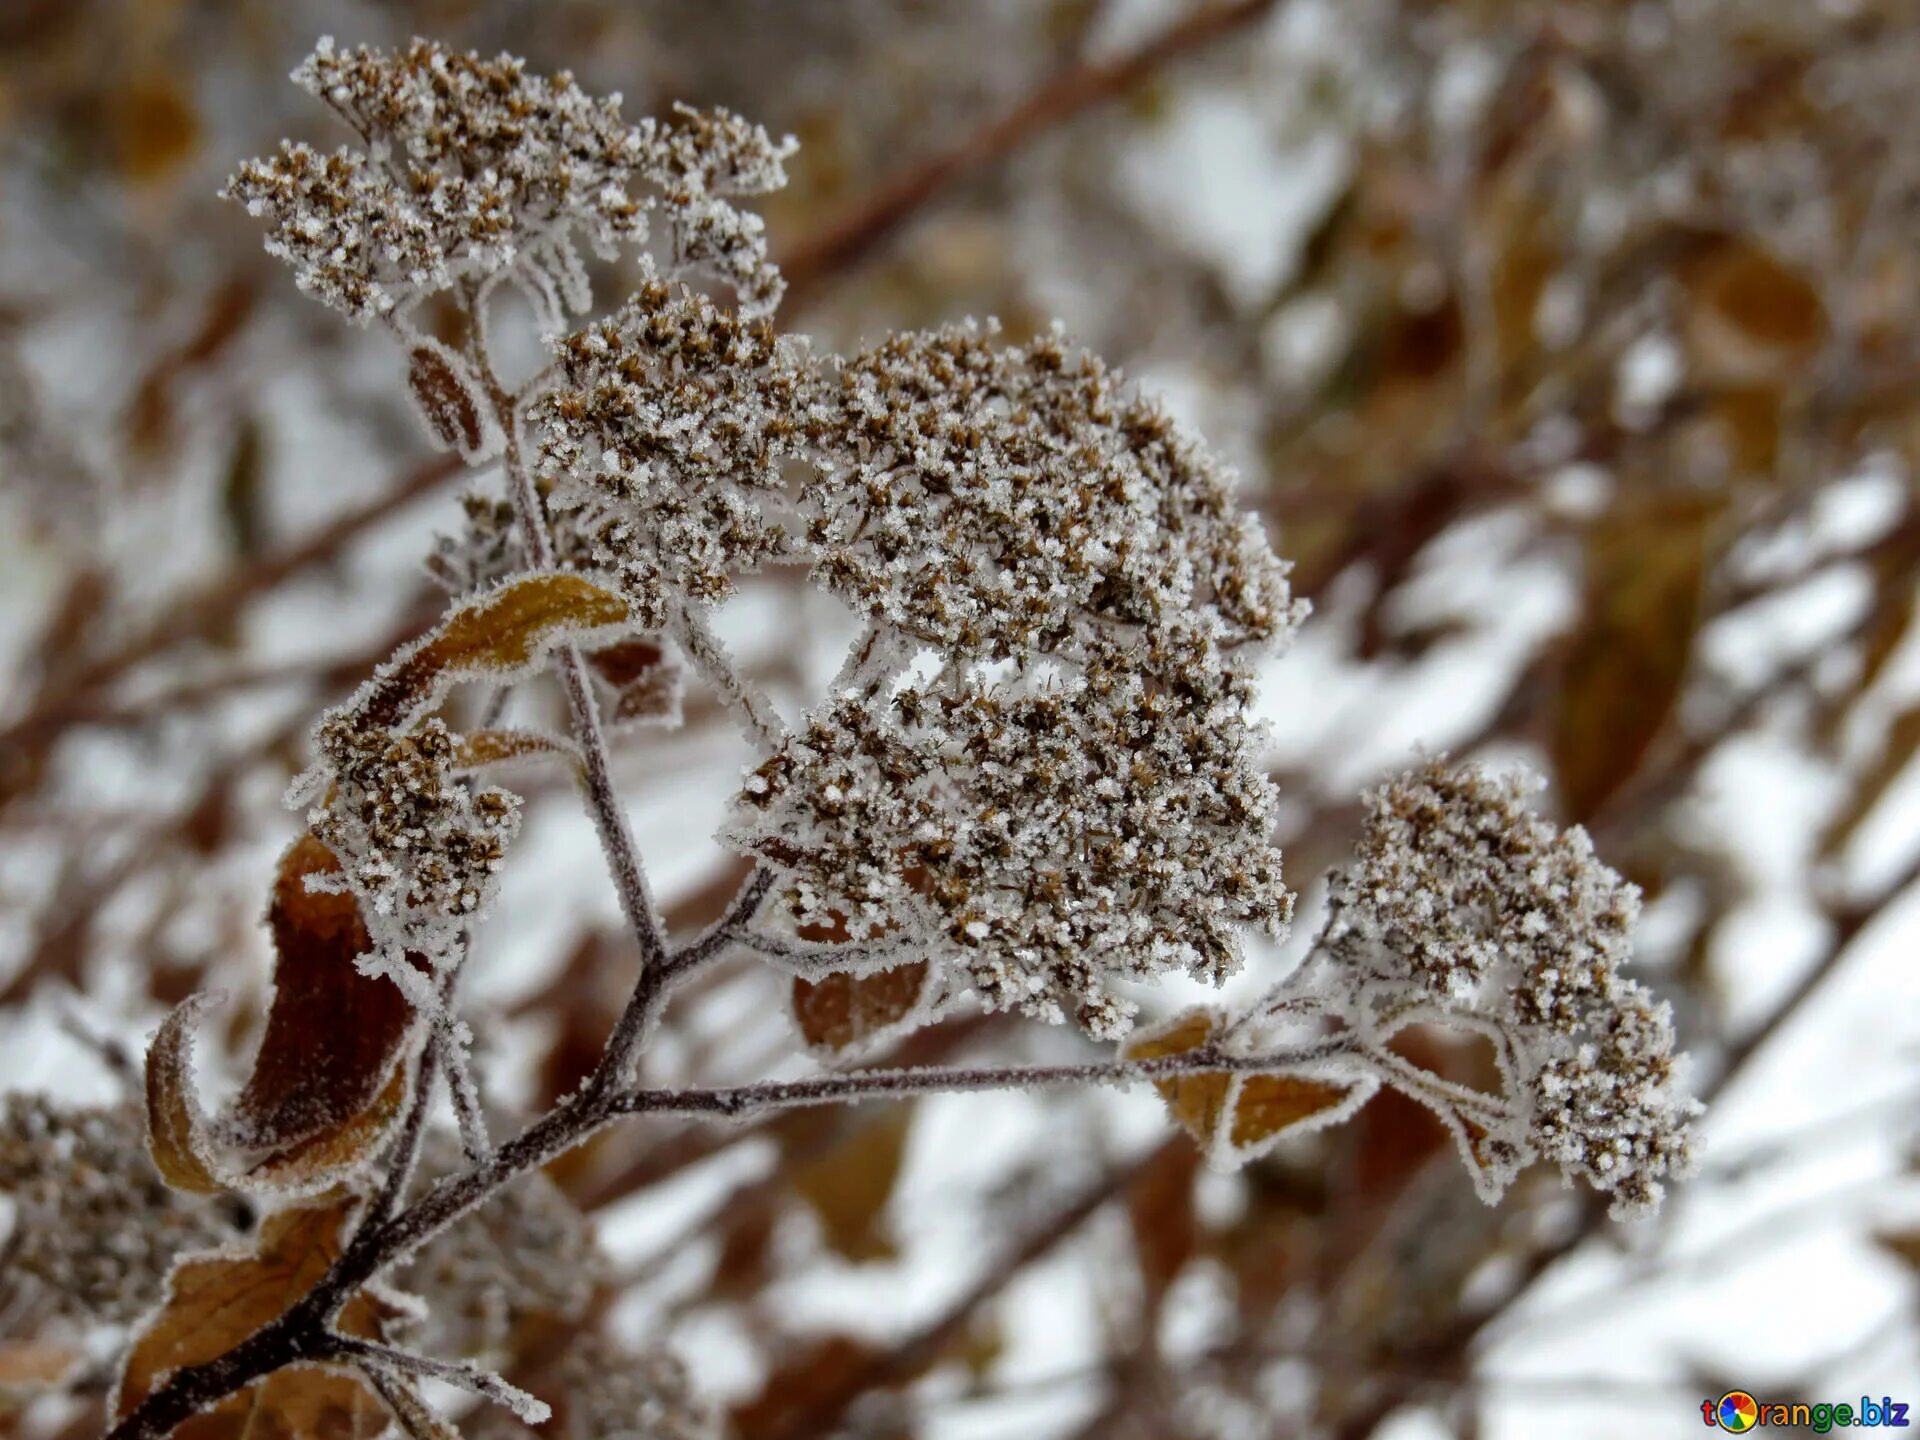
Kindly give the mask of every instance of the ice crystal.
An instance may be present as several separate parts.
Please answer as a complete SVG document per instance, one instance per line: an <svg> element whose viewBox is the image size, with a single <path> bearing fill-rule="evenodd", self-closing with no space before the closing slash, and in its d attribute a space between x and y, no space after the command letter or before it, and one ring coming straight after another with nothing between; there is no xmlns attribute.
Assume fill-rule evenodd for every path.
<svg viewBox="0 0 1920 1440"><path fill-rule="evenodd" d="M267 249L292 266L301 289L363 324L459 284L509 277L525 288L551 329L591 303L577 238L605 257L648 241L650 213L659 212L669 232L674 263L733 284L745 308L758 313L776 306L782 285L766 254L761 222L725 198L779 187L788 148L729 114L678 109L667 121L624 122L618 95L599 100L582 92L570 75L532 76L510 55L487 60L420 40L392 55L368 48L338 49L325 38L292 77L356 131L366 148L322 153L304 144L284 143L276 156L243 163L224 191L271 224Z"/></svg>

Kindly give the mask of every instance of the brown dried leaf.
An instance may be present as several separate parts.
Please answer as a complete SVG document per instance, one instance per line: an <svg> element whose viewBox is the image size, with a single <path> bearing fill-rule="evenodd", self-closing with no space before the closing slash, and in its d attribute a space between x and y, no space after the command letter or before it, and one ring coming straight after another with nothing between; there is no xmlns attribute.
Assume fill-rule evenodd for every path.
<svg viewBox="0 0 1920 1440"><path fill-rule="evenodd" d="M655 638L636 635L595 651L590 657L592 666L615 695L610 719L617 723L643 723L672 726L681 720L683 678L678 664L668 657L662 644Z"/></svg>
<svg viewBox="0 0 1920 1440"><path fill-rule="evenodd" d="M327 1135L361 1116L386 1087L412 1027L413 1010L398 987L386 979L362 975L353 962L373 945L351 894L308 890L306 877L339 873L339 861L325 845L308 833L282 855L268 916L276 952L274 994L265 1033L252 1070L225 1127L237 1143L250 1147L289 1147Z"/></svg>
<svg viewBox="0 0 1920 1440"><path fill-rule="evenodd" d="M1350 1114L1372 1091L1355 1080L1334 1080L1294 1074L1228 1072L1174 1076L1154 1081L1175 1120L1212 1156L1227 1158L1244 1156L1265 1148L1297 1126L1326 1124ZM1156 1030L1132 1036L1122 1047L1121 1057L1132 1061L1165 1058L1196 1051L1213 1040L1220 1018L1211 1010L1197 1007Z"/></svg>
<svg viewBox="0 0 1920 1440"><path fill-rule="evenodd" d="M1701 594L1718 506L1712 501L1690 500L1637 508L1597 525L1588 540L1584 620L1568 652L1550 746L1567 820L1589 821L1637 770L1677 701L1701 618Z"/></svg>
<svg viewBox="0 0 1920 1440"><path fill-rule="evenodd" d="M1167 1149L1135 1179L1127 1191L1127 1205L1144 1287L1143 1310L1148 1317L1156 1315L1170 1287L1197 1251L1199 1239L1194 1187L1201 1156L1196 1148L1182 1143Z"/></svg>
<svg viewBox="0 0 1920 1440"><path fill-rule="evenodd" d="M812 1433L811 1420L820 1414L837 1414L850 1391L856 1393L861 1381L883 1357L881 1352L859 1340L833 1335L812 1342L770 1373L758 1396L733 1410L734 1432L743 1440Z"/></svg>
<svg viewBox="0 0 1920 1440"><path fill-rule="evenodd" d="M272 1190L310 1193L327 1186L365 1161L385 1140L392 1126L399 1120L410 1093L409 1072L405 1065L396 1064L388 1081L371 1104L345 1122L282 1149L250 1167L247 1179Z"/></svg>
<svg viewBox="0 0 1920 1440"><path fill-rule="evenodd" d="M454 449L474 463L497 450L500 437L484 397L466 363L445 345L430 339L415 345L408 356L408 382L411 395L431 433L445 447Z"/></svg>
<svg viewBox="0 0 1920 1440"><path fill-rule="evenodd" d="M206 1161L204 1135L206 1127L194 1090L191 1062L192 1025L199 1011L212 1002L212 996L200 995L185 1000L169 1013L147 1053L145 1071L148 1152L165 1183L187 1193L212 1194L224 1188Z"/></svg>
<svg viewBox="0 0 1920 1440"><path fill-rule="evenodd" d="M926 961L911 961L887 970L857 976L838 971L817 981L797 977L792 984L792 1005L795 1022L809 1045L837 1053L868 1044L886 1035L919 1008L929 985L929 967Z"/></svg>
<svg viewBox="0 0 1920 1440"><path fill-rule="evenodd" d="M574 746L562 738L540 732L513 728L494 728L471 731L457 738L453 764L456 770L475 770L489 765L551 755L564 756L577 763L580 756Z"/></svg>
<svg viewBox="0 0 1920 1440"><path fill-rule="evenodd" d="M110 120L116 160L121 173L131 182L142 184L165 179L190 157L200 141L200 122L191 96L184 92L179 75L160 72L123 82L111 95Z"/></svg>
<svg viewBox="0 0 1920 1440"><path fill-rule="evenodd" d="M575 572L541 572L523 575L453 609L433 632L397 653L353 700L361 719L378 727L403 728L428 710L455 684L470 679L504 680L526 670L548 649L564 640L619 626L628 620L629 606L608 583Z"/></svg>
<svg viewBox="0 0 1920 1440"><path fill-rule="evenodd" d="M342 1250L344 1229L353 1201L337 1200L320 1206L281 1210L265 1220L254 1253L196 1258L179 1262L170 1278L167 1302L134 1339L114 1400L114 1416L124 1419L152 1392L168 1372L213 1359L273 1321L311 1290ZM317 1368L293 1367L277 1371L249 1389L188 1420L174 1432L174 1440L375 1440L389 1425L386 1407L360 1380ZM381 1310L364 1292L349 1301L335 1325L345 1333L372 1339L380 1336Z"/></svg>
<svg viewBox="0 0 1920 1440"><path fill-rule="evenodd" d="M827 1244L838 1254L858 1263L892 1258L898 1251L881 1223L901 1169L914 1108L904 1104L887 1107L870 1120L860 1124L846 1139L794 1172L793 1185L819 1217Z"/></svg>
<svg viewBox="0 0 1920 1440"><path fill-rule="evenodd" d="M1816 286L1761 245L1743 238L1729 236L1693 261L1685 278L1688 296L1687 339L1694 366L1705 377L1721 383L1748 383L1787 378L1812 355L1824 339L1828 327L1824 303Z"/></svg>

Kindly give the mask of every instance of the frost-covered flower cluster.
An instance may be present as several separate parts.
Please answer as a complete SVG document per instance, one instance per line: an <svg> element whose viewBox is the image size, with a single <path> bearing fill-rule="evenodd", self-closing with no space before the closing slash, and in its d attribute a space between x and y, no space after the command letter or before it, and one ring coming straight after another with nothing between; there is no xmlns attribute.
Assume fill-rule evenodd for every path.
<svg viewBox="0 0 1920 1440"><path fill-rule="evenodd" d="M315 730L316 762L291 792L295 803L308 803L311 829L341 863L340 885L354 896L375 948L362 966L395 980L423 1010L435 1006L431 981L414 967L413 956L424 960L437 971L456 966L464 949L463 930L488 905L497 887L499 869L519 823L518 799L503 789L479 785L456 773L456 739L436 716L403 733L367 726L350 708L327 717Z"/></svg>
<svg viewBox="0 0 1920 1440"><path fill-rule="evenodd" d="M1536 1155L1614 1195L1619 1211L1648 1209L1661 1196L1660 1176L1684 1172L1690 1162L1689 1122L1697 1107L1678 1087L1669 1009L1620 971L1629 958L1639 892L1596 858L1584 829L1558 829L1526 808L1529 783L1435 760L1372 791L1356 865L1335 882L1325 948L1340 977L1359 981L1366 1026L1424 1020L1471 1022L1495 1041L1507 1085L1502 1124L1481 1116L1480 1133L1467 1137L1495 1188Z"/></svg>
<svg viewBox="0 0 1920 1440"><path fill-rule="evenodd" d="M684 1364L671 1352L655 1349L636 1354L620 1349L594 1336L571 1345L562 1373L566 1396L563 1433L571 1440L716 1440L724 1433L720 1418L699 1394Z"/></svg>
<svg viewBox="0 0 1920 1440"><path fill-rule="evenodd" d="M807 543L821 581L865 613L951 655L995 659L1034 653L1077 655L1091 638L1117 627L1128 633L1206 618L1202 640L1225 647L1280 639L1302 615L1256 518L1236 506L1227 474L1161 410L1093 356L1048 333L1024 345L1002 345L992 327L969 326L895 336L845 362L824 426L831 448L803 499Z"/></svg>
<svg viewBox="0 0 1920 1440"><path fill-rule="evenodd" d="M785 489L784 464L804 454L818 379L802 345L682 287L655 281L645 284L616 315L555 344L562 378L540 413L543 435L540 476L553 487L556 512L589 541L597 563L620 577L645 626L666 629L681 604L717 604L733 592L733 577L785 552L786 532L766 510Z"/></svg>
<svg viewBox="0 0 1920 1440"><path fill-rule="evenodd" d="M533 1173L505 1187L481 1207L426 1244L397 1276L399 1288L426 1301L425 1333L414 1338L432 1351L469 1355L502 1353L517 1327L535 1317L577 1322L589 1302L598 1254L587 1221L546 1176ZM458 1171L461 1155L451 1136L436 1132L427 1142L422 1169L433 1178Z"/></svg>
<svg viewBox="0 0 1920 1440"><path fill-rule="evenodd" d="M1151 675L1133 651L1108 641L1080 674L1041 670L998 684L950 671L946 679L871 695L847 694L814 712L808 728L750 778L727 839L793 875L790 902L798 922L822 926L844 916L856 935L902 927L914 943L946 958L986 1003L1054 1021L1070 1017L1098 1038L1125 1033L1136 1007L1113 990L1114 982L1178 972L1216 983L1238 969L1244 925L1281 931L1292 910L1273 845L1273 788L1257 766L1245 716L1248 682L1234 670L1188 671L1169 683Z"/></svg>
<svg viewBox="0 0 1920 1440"><path fill-rule="evenodd" d="M678 110L668 121L624 122L618 97L590 98L568 76L534 77L512 56L486 60L419 40L393 55L368 48L340 50L324 39L292 77L354 128L367 148L323 154L304 144L283 143L279 155L242 164L225 192L273 223L267 248L293 266L300 288L363 324L463 282L509 276L525 289L549 327L588 307L590 294L576 236L606 258L649 239L649 214L660 211L670 231L675 262L734 285L745 308L759 313L778 304L781 282L766 257L762 223L725 197L780 187L787 148L730 114Z"/></svg>
<svg viewBox="0 0 1920 1440"><path fill-rule="evenodd" d="M40 1095L12 1092L0 1098L0 1191L13 1202L12 1237L1 1282L26 1279L36 1286L35 1301L67 1316L123 1323L152 1307L177 1255L218 1243L227 1232L213 1206L167 1188L147 1158L143 1118L133 1106L72 1107Z"/></svg>

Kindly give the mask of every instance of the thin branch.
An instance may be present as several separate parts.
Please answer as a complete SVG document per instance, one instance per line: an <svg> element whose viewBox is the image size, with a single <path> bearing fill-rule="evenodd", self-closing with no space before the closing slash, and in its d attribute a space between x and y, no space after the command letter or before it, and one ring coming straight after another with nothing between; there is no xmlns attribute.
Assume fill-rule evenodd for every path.
<svg viewBox="0 0 1920 1440"><path fill-rule="evenodd" d="M624 809L612 779L608 745L586 667L577 647L569 643L556 650L557 666L569 706L574 739L581 752L587 800L621 906L641 954L639 987L649 983L646 976L664 966L668 957L663 929ZM505 438L504 469L529 557L536 566L550 569L556 561L543 503L523 456L520 431L522 404L505 390L483 345L484 321L469 292L471 354ZM643 1037L642 1017L631 1003L608 1041L606 1053L592 1083L606 1088L619 1084L629 1072Z"/></svg>
<svg viewBox="0 0 1920 1440"><path fill-rule="evenodd" d="M795 1080L703 1089L636 1089L622 1095L616 1103L621 1113L689 1113L742 1119L775 1111L940 1093L947 1094L1074 1085L1127 1085L1184 1075L1274 1072L1357 1054L1352 1041L1342 1038L1258 1056L1229 1056L1205 1049L1149 1060L1120 1060L1049 1066L932 1067L918 1070L850 1071Z"/></svg>
<svg viewBox="0 0 1920 1440"><path fill-rule="evenodd" d="M778 260L787 284L784 313L791 316L811 301L823 282L863 261L906 221L942 191L1001 162L1040 135L1100 105L1121 99L1171 62L1229 36L1273 11L1278 0L1236 0L1232 3L1206 5L1173 24L1131 53L1110 62L1075 65L1048 79L1010 112L992 121L947 150L882 183L843 214L784 250Z"/></svg>
<svg viewBox="0 0 1920 1440"><path fill-rule="evenodd" d="M1349 1053L1342 1041L1259 1057L1231 1057L1200 1051L1155 1060L1103 1062L1083 1065L863 1072L713 1090L607 1092L590 1086L540 1119L499 1149L489 1163L446 1178L399 1216L360 1229L344 1253L309 1293L277 1319L217 1359L178 1370L111 1431L107 1440L160 1440L193 1414L288 1363L327 1357L332 1340L328 1327L337 1313L362 1286L479 1205L511 1180L573 1149L624 1114L689 1113L735 1118L772 1111L860 1100L1069 1084L1128 1084L1190 1074L1284 1069Z"/></svg>
<svg viewBox="0 0 1920 1440"><path fill-rule="evenodd" d="M682 605L676 614L675 635L696 669L718 693L724 705L758 747L767 751L777 750L786 736L785 725L763 692L740 674L717 635L696 607Z"/></svg>
<svg viewBox="0 0 1920 1440"><path fill-rule="evenodd" d="M438 457L414 468L379 497L350 510L296 542L265 555L207 587L177 601L140 633L84 665L0 734L0 753L30 753L30 748L48 743L64 726L87 715L93 693L167 649L216 632L245 610L248 600L332 556L354 540L462 470L454 457Z"/></svg>
<svg viewBox="0 0 1920 1440"><path fill-rule="evenodd" d="M403 1377L380 1365L363 1361L355 1366L390 1410L401 1429L412 1440L460 1440L458 1431L426 1403Z"/></svg>
<svg viewBox="0 0 1920 1440"><path fill-rule="evenodd" d="M336 1358L365 1362L371 1366L421 1378L437 1380L468 1391L506 1407L533 1425L542 1423L552 1415L549 1405L474 1363L441 1360L396 1347L336 1333L327 1334L324 1353Z"/></svg>

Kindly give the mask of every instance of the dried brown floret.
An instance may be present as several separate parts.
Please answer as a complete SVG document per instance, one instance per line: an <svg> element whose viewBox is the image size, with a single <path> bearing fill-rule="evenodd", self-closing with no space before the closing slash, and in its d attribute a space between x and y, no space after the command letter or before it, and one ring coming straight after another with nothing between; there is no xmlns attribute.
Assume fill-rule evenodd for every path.
<svg viewBox="0 0 1920 1440"><path fill-rule="evenodd" d="M891 696L845 695L816 711L809 726L749 780L728 835L730 842L775 863L792 878L787 895L796 922L817 924L845 914L856 934L893 926L962 973L986 1003L1056 1021L1071 1017L1097 1037L1124 1034L1135 1006L1113 990L1116 982L1179 973L1218 983L1239 968L1243 926L1283 930L1292 909L1271 833L1274 790L1256 764L1255 733L1245 719L1249 682L1216 659L1161 677L1131 648L1102 643L1083 674L1031 675L1000 682L955 673L925 688L910 683Z"/></svg>
<svg viewBox="0 0 1920 1440"><path fill-rule="evenodd" d="M272 222L267 249L293 266L300 288L364 324L460 283L510 276L524 287L552 329L591 303L575 236L606 256L647 241L650 212L664 212L677 266L727 281L750 311L771 310L782 286L766 255L761 223L722 198L783 185L785 147L730 114L678 110L668 122L626 123L619 114L619 97L590 98L566 75L533 77L510 55L487 60L420 40L393 54L366 48L340 50L324 39L293 77L355 129L367 148L322 154L303 144L284 143L278 156L242 164L225 192Z"/></svg>

